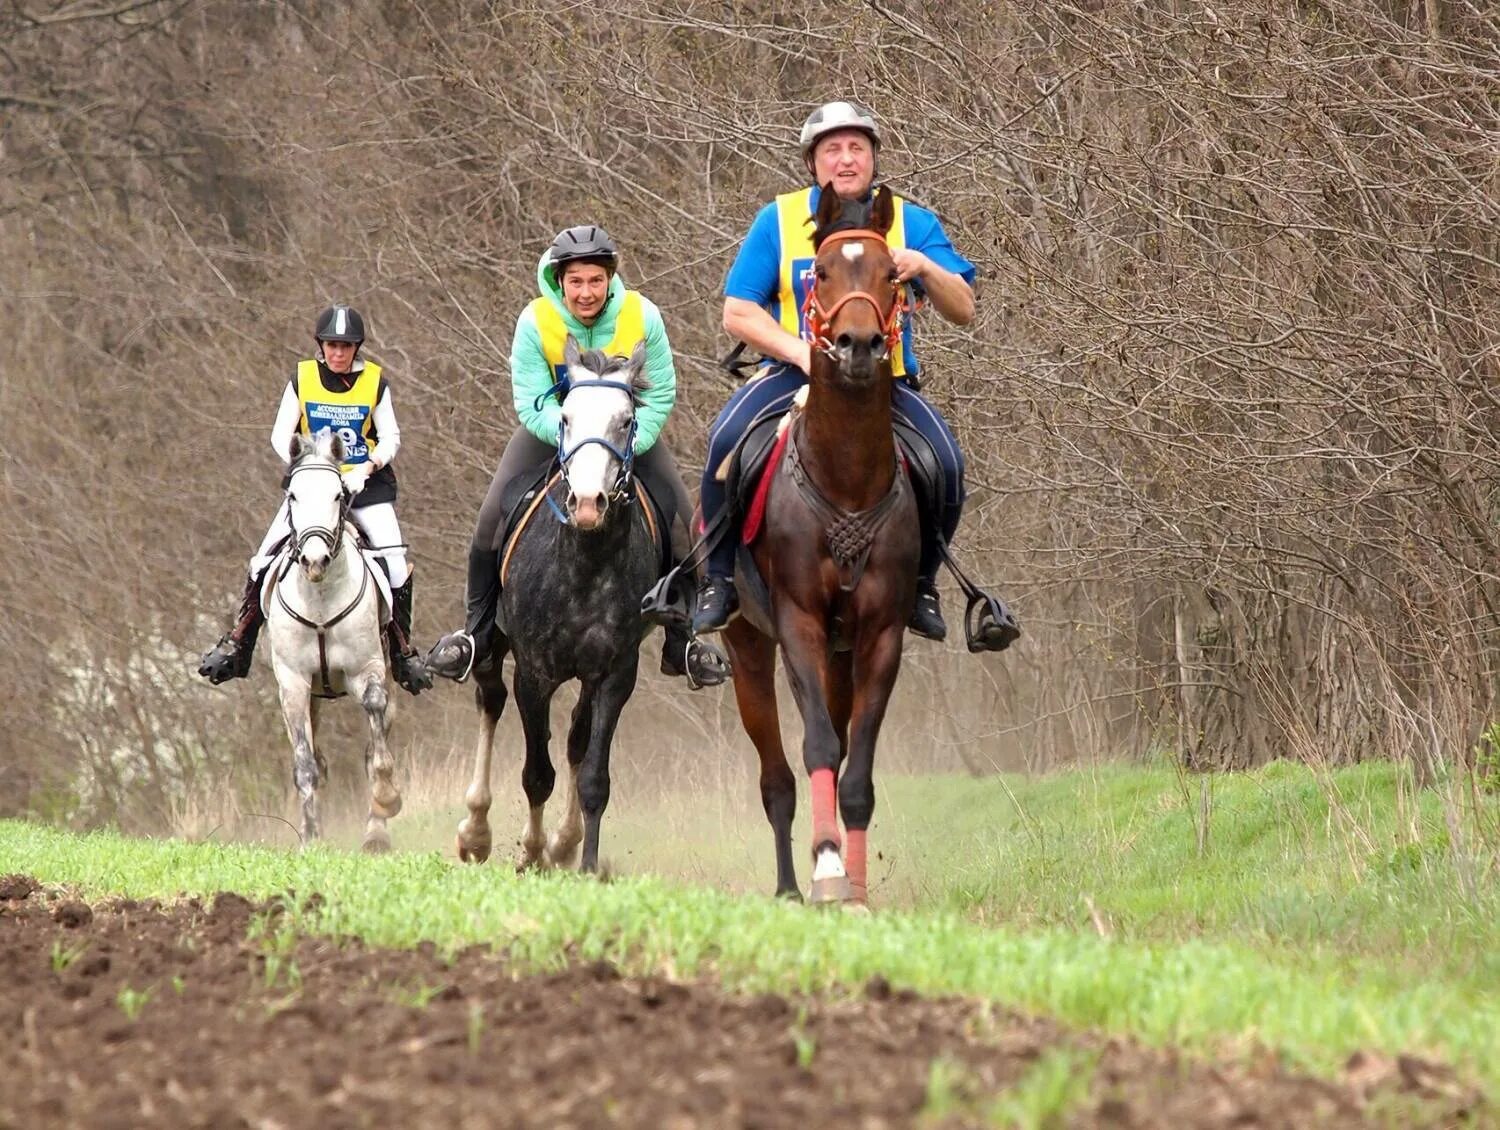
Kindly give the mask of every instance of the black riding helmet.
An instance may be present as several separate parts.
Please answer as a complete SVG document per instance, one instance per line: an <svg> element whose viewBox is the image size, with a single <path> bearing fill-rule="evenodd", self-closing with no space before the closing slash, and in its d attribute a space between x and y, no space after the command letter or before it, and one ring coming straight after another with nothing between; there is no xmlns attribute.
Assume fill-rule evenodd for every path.
<svg viewBox="0 0 1500 1130"><path fill-rule="evenodd" d="M329 342L336 342L360 345L365 341L365 328L363 319L359 312L350 306L342 305L334 305L324 310L318 317L315 328L315 339L318 343Z"/></svg>
<svg viewBox="0 0 1500 1130"><path fill-rule="evenodd" d="M548 269L554 285L560 285L560 270L569 262L586 262L604 267L609 274L614 275L618 265L618 251L614 242L603 229L595 225L587 224L568 228L558 233L550 245Z"/></svg>

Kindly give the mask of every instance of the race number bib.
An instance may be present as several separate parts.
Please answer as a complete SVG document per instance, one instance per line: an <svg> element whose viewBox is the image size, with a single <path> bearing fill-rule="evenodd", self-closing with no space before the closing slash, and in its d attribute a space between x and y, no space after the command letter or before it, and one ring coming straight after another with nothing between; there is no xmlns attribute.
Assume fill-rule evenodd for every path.
<svg viewBox="0 0 1500 1130"><path fill-rule="evenodd" d="M311 434L315 436L325 428L332 431L340 437L345 449L344 463L352 465L366 462L369 457L369 448L364 431L366 421L371 411L369 406L309 402L306 406L306 414Z"/></svg>

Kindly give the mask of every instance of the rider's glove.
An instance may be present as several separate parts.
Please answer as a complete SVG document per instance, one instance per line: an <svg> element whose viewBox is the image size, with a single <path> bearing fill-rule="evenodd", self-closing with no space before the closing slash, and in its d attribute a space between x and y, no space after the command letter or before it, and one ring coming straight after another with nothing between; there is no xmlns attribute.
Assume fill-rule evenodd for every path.
<svg viewBox="0 0 1500 1130"><path fill-rule="evenodd" d="M371 464L367 462L356 465L349 470L343 473L342 477L345 488L351 497L356 496L364 489L372 472Z"/></svg>

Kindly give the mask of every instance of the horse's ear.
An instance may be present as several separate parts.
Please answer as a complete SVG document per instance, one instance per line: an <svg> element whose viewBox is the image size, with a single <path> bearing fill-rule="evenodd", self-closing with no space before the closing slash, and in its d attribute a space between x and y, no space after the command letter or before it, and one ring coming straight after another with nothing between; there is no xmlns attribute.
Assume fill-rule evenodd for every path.
<svg viewBox="0 0 1500 1130"><path fill-rule="evenodd" d="M815 230L824 231L843 217L844 203L837 194L832 181L821 187L818 207L815 214Z"/></svg>
<svg viewBox="0 0 1500 1130"><path fill-rule="evenodd" d="M885 236L893 226L895 206L892 194L887 186L881 185L874 194L869 217L869 228Z"/></svg>
<svg viewBox="0 0 1500 1130"><path fill-rule="evenodd" d="M346 447L340 435L337 431L330 432L329 455L334 463L341 464L345 461L347 452Z"/></svg>
<svg viewBox="0 0 1500 1130"><path fill-rule="evenodd" d="M647 347L644 339L636 343L628 360L629 385L637 393L642 392L651 387L651 383L646 374Z"/></svg>
<svg viewBox="0 0 1500 1130"><path fill-rule="evenodd" d="M564 362L569 369L581 363L581 353L576 340L570 332L566 338L564 346Z"/></svg>

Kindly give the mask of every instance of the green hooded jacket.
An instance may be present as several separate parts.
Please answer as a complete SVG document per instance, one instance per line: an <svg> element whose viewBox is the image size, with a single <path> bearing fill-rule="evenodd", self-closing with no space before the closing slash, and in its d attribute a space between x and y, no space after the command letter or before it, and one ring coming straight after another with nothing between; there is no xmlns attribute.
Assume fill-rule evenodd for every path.
<svg viewBox="0 0 1500 1130"><path fill-rule="evenodd" d="M544 354L536 318L528 304L517 320L511 355L511 368L514 402L519 421L536 437L549 444L557 444L561 419L561 406L555 397L549 397L537 408L537 399L554 385L554 376ZM645 371L650 384L637 411L637 430L633 448L638 456L653 447L675 403L676 383L675 368L665 327L658 306L641 296L646 348ZM565 306L560 289L547 273L548 254L544 253L537 267L538 292L554 306L582 350L604 347L613 339L617 314L627 289L618 273L612 276L604 306L592 326L584 326Z"/></svg>

